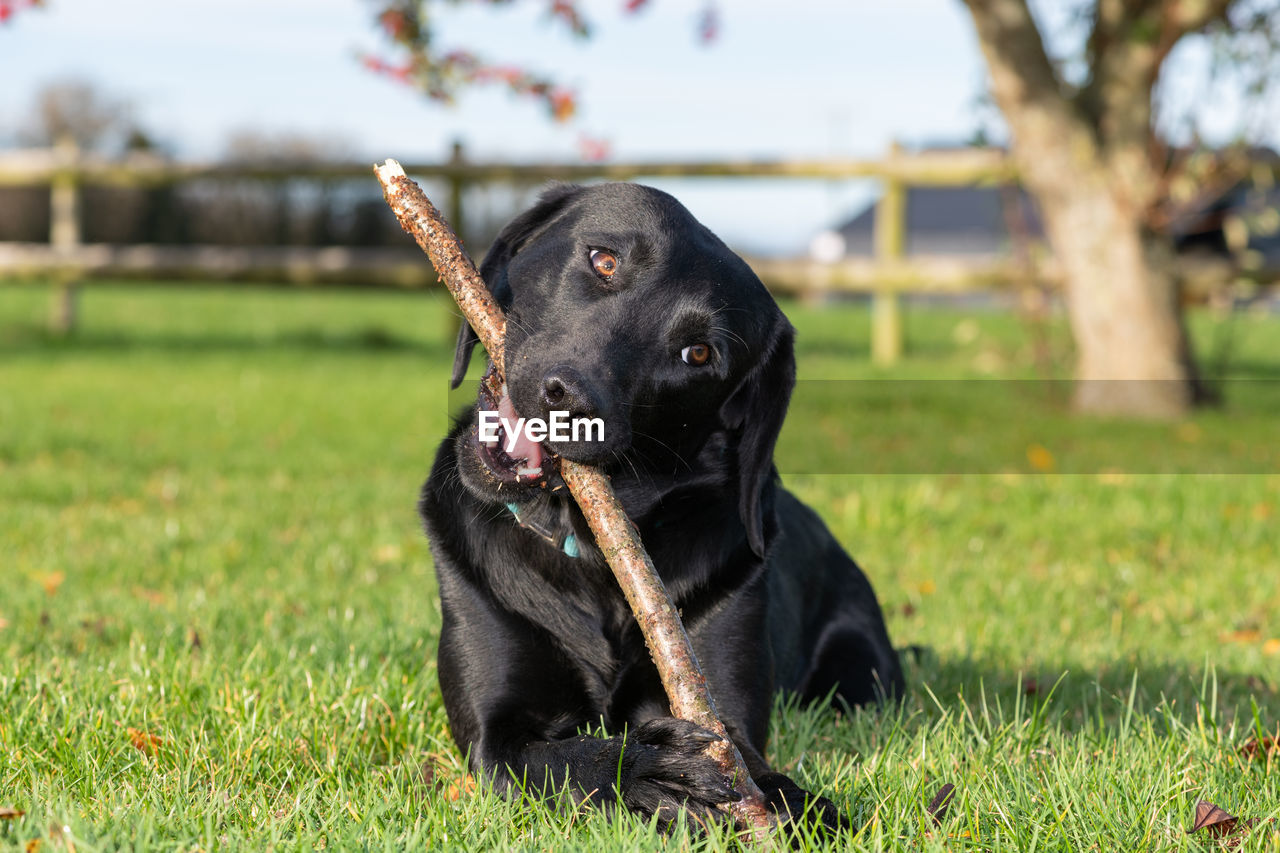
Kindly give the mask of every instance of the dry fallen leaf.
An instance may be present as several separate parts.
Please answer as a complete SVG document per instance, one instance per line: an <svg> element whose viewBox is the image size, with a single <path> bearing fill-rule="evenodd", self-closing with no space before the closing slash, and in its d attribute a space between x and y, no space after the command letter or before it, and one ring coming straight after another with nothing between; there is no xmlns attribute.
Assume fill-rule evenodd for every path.
<svg viewBox="0 0 1280 853"><path fill-rule="evenodd" d="M460 764L443 753L427 753L425 760L417 768L418 777L421 783L439 792L441 796L450 801L455 801L465 795L473 793L477 787L475 779L469 774L463 773Z"/></svg>
<svg viewBox="0 0 1280 853"><path fill-rule="evenodd" d="M66 578L65 572L60 571L56 571L41 576L37 579L47 595L52 596L56 595L60 587L64 582Z"/></svg>
<svg viewBox="0 0 1280 853"><path fill-rule="evenodd" d="M42 839L38 838L35 838L28 840L24 846L24 853L37 853L41 846Z"/></svg>
<svg viewBox="0 0 1280 853"><path fill-rule="evenodd" d="M1261 632L1257 629L1243 629L1227 633L1220 636L1220 640L1225 643L1236 643L1249 644L1257 642L1261 639Z"/></svg>
<svg viewBox="0 0 1280 853"><path fill-rule="evenodd" d="M22 817L25 813L25 811L12 806L0 806L0 820L14 820Z"/></svg>
<svg viewBox="0 0 1280 853"><path fill-rule="evenodd" d="M154 754L163 743L163 738L157 735L141 731L130 727L126 729L129 738L133 746L140 751L147 754Z"/></svg>
<svg viewBox="0 0 1280 853"><path fill-rule="evenodd" d="M1269 656L1280 654L1280 638L1270 638L1263 643L1263 653Z"/></svg>
<svg viewBox="0 0 1280 853"><path fill-rule="evenodd" d="M447 800L453 801L457 801L460 797L474 793L476 789L476 784L473 776L468 774L460 780L456 780L450 783L446 789L444 795Z"/></svg>
<svg viewBox="0 0 1280 853"><path fill-rule="evenodd" d="M941 825L955 792L955 786L950 783L945 783L935 796L927 808L928 813L936 825Z"/></svg>
<svg viewBox="0 0 1280 853"><path fill-rule="evenodd" d="M1239 750L1240 754L1247 759L1267 761L1280 757L1280 736L1267 736L1260 739L1252 738L1244 743Z"/></svg>
<svg viewBox="0 0 1280 853"><path fill-rule="evenodd" d="M1039 444L1031 444L1026 451L1026 457L1031 466L1036 470L1043 473L1050 473L1054 471L1056 467L1056 461L1054 456L1051 451Z"/></svg>
<svg viewBox="0 0 1280 853"><path fill-rule="evenodd" d="M1242 819L1227 812L1215 804L1201 800L1196 803L1196 818L1193 826L1186 834L1191 834L1201 831L1214 838L1222 839L1246 832L1257 823L1257 819ZM1241 839L1235 837L1231 843L1234 847Z"/></svg>
<svg viewBox="0 0 1280 853"><path fill-rule="evenodd" d="M1233 831L1238 821L1237 817L1230 814L1217 805L1201 800L1196 803L1196 816L1194 824L1187 834L1204 831L1215 837L1221 837Z"/></svg>
<svg viewBox="0 0 1280 853"><path fill-rule="evenodd" d="M168 598L167 594L162 591L135 586L132 591L133 595L137 598L144 600L154 605L159 606L163 605L167 602Z"/></svg>

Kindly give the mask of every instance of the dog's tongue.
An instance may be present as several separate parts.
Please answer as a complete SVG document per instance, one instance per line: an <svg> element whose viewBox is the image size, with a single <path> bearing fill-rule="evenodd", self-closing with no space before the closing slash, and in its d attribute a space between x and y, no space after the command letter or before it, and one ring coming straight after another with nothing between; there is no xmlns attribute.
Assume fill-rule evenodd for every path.
<svg viewBox="0 0 1280 853"><path fill-rule="evenodd" d="M525 463L517 472L524 476L537 476L541 474L542 448L538 442L530 440L523 429L517 431L516 427L519 417L509 396L504 388L498 407L499 417L504 420L505 441L510 442L514 437L514 445L503 447L513 459L524 459Z"/></svg>

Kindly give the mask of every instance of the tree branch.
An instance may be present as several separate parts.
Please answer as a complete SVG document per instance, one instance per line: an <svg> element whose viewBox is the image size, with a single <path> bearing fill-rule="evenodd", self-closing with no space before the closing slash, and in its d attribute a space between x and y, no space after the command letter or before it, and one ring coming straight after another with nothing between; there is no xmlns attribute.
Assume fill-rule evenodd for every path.
<svg viewBox="0 0 1280 853"><path fill-rule="evenodd" d="M583 512L599 547L620 585L645 638L674 714L715 732L722 740L708 747L708 754L716 762L743 799L726 807L740 828L756 840L766 840L778 823L718 715L677 610L607 478L599 469L560 459L561 474ZM503 384L505 318L456 236L416 183L407 177L399 163L391 159L374 168L388 202L404 230L413 236L429 257L485 348L495 368L489 381Z"/></svg>
<svg viewBox="0 0 1280 853"><path fill-rule="evenodd" d="M1163 15L1170 34L1175 41L1186 35L1200 31L1215 22L1225 20L1232 4L1237 0L1172 0L1163 4Z"/></svg>
<svg viewBox="0 0 1280 853"><path fill-rule="evenodd" d="M1088 56L1091 78L1079 95L1080 110L1091 118L1106 159L1112 163L1117 180L1115 187L1133 207L1150 212L1161 203L1167 182L1162 177L1168 157L1162 141L1156 138L1153 123L1153 92L1165 59L1182 38L1225 16L1232 0L1098 0L1094 28L1090 34Z"/></svg>
<svg viewBox="0 0 1280 853"><path fill-rule="evenodd" d="M1066 177L1097 166L1100 158L1094 128L1065 92L1064 84L1053 68L1026 0L966 0L989 71L993 95L1013 134L1012 152L1025 181L1048 207L1052 197L1063 192Z"/></svg>
<svg viewBox="0 0 1280 853"><path fill-rule="evenodd" d="M1103 97L1105 84L1115 77L1119 68L1126 64L1123 60L1136 21L1150 13L1152 4L1160 0L1142 0L1138 2L1123 0L1098 0L1094 9L1093 26L1086 40L1085 60L1088 68L1088 78L1077 96L1079 107L1096 126L1104 110Z"/></svg>
<svg viewBox="0 0 1280 853"><path fill-rule="evenodd" d="M993 93L1002 107L1007 103L1020 108L1028 108L1065 110L1069 107L1063 86L1044 48L1042 37L1025 0L965 0L973 19L992 79Z"/></svg>

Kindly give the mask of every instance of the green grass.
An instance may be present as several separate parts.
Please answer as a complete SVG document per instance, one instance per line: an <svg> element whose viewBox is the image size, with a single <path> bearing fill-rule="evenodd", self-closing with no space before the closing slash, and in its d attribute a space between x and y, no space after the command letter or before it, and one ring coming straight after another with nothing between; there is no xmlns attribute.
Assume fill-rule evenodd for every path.
<svg viewBox="0 0 1280 853"><path fill-rule="evenodd" d="M4 284L0 292L0 803L26 812L0 824L0 850L43 838L46 849L166 849L674 849L731 847L725 834L661 836L650 826L469 791L443 713L433 665L439 610L428 552L413 509L416 493L446 423L446 374L452 351L443 302L433 295L115 286L86 292L80 333L58 342L40 332L46 291ZM1265 382L1229 388L1227 405L1174 426L1067 418L1054 394L1025 396L1034 383L969 381L1040 376L1027 330L1011 316L918 310L909 313L910 360L890 372L870 366L863 309L786 306L800 332L800 376L817 380L947 379L935 394L868 399L842 413L832 400L801 392L783 443L799 471L807 450L846 441L843 476L792 474L787 482L821 513L874 579L897 644L920 647L908 657L910 696L899 711L850 717L780 708L770 745L773 762L845 807L859 829L840 845L862 849L1205 849L1215 844L1186 834L1199 797L1249 817L1280 814L1279 768L1241 758L1239 745L1280 722L1280 486L1276 397ZM1210 360L1230 341L1229 376L1280 378L1280 322L1247 315L1223 324L1196 316L1196 334ZM925 806L945 781L959 792L940 828L925 816ZM1275 824L1250 835L1244 849L1276 849ZM1049 372L1060 376L1064 331L1053 327ZM129 729L163 739L152 752L134 747ZM840 388L916 388L917 383L850 383ZM975 454L954 442L957 434L984 439ZM876 475L857 447L874 450Z"/></svg>

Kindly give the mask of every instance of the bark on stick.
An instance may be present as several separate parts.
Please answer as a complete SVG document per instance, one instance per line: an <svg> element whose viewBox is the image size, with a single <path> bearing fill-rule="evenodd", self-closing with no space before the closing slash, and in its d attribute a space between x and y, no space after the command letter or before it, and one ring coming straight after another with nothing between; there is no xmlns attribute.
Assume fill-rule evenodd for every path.
<svg viewBox="0 0 1280 853"><path fill-rule="evenodd" d="M777 823L719 717L679 615L637 533L613 491L608 477L597 468L561 459L561 474L579 505L640 626L670 702L672 714L715 732L723 739L707 749L743 799L726 807L739 827L762 841ZM486 350L495 368L496 386L505 382L504 347L505 317L451 228L416 183L407 177L397 160L389 160L373 169L383 187L385 198L402 226L425 251Z"/></svg>

